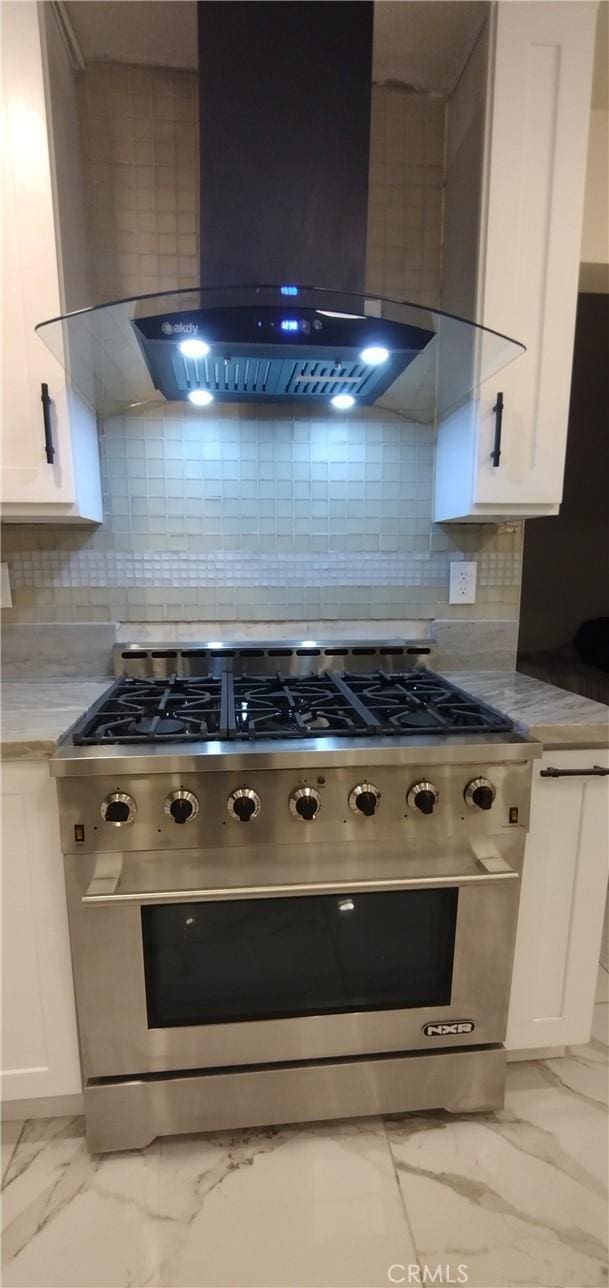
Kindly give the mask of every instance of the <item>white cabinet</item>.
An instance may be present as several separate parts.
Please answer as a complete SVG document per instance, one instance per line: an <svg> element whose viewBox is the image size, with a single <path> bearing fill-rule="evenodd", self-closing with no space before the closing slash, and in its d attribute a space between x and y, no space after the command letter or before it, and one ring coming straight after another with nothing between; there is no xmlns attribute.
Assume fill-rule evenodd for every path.
<svg viewBox="0 0 609 1288"><path fill-rule="evenodd" d="M50 778L47 760L2 763L2 1099L8 1101L80 1093L81 1083L62 858L60 850L57 800L54 780Z"/></svg>
<svg viewBox="0 0 609 1288"><path fill-rule="evenodd" d="M609 777L594 777L584 772L592 766L608 767L609 751L595 749L549 751L534 765L530 833L527 839L507 1036L507 1048L520 1050L586 1043L590 1037L609 865ZM549 767L579 771L575 777L543 778L540 773Z"/></svg>
<svg viewBox="0 0 609 1288"><path fill-rule="evenodd" d="M2 89L3 297L1 518L13 521L102 521L102 510L97 425L93 412L67 386L63 351L55 359L33 330L39 321L64 312L63 280L71 249L60 245L58 210L54 188L54 149L48 79L48 36L52 44L54 76L64 76L68 89L73 75L64 50L58 60L52 6L38 6L30 0L8 0L2 6ZM54 461L47 460L41 397L42 384L48 385Z"/></svg>
<svg viewBox="0 0 609 1288"><path fill-rule="evenodd" d="M439 425L434 518L438 521L480 521L557 513L562 496L585 185L585 174L597 4L585 1L501 2L495 5L449 104L444 242L443 308L475 319L525 343L527 352L482 387L473 399L447 416ZM501 390L504 402L499 465L492 464L496 422L494 408ZM470 360L475 370L479 357L475 352Z"/></svg>

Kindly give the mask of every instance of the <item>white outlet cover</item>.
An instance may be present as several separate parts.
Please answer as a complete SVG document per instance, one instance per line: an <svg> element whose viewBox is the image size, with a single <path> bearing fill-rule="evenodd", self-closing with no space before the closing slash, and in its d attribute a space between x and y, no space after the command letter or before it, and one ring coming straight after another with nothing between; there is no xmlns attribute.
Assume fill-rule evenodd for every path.
<svg viewBox="0 0 609 1288"><path fill-rule="evenodd" d="M477 565L475 561L450 562L449 599L449 604L473 604L476 600L476 589Z"/></svg>

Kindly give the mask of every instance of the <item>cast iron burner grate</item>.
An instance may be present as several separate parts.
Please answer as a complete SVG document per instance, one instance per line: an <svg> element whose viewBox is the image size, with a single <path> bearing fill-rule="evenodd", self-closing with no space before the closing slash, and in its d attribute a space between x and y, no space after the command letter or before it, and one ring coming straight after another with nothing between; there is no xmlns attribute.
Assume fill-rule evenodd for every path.
<svg viewBox="0 0 609 1288"><path fill-rule="evenodd" d="M119 680L101 700L91 708L75 731L73 739L75 745L200 741L221 737L226 721L223 705L224 695L222 679L217 677L193 680L173 677L167 680L136 680L126 677Z"/></svg>
<svg viewBox="0 0 609 1288"><path fill-rule="evenodd" d="M229 670L216 677L179 678L175 676L167 680L138 680L123 676L86 714L72 732L74 745L178 743L217 740L256 740L355 737L405 737L428 732L451 734L511 732L513 725L508 718L429 670L389 674L380 669L371 673L328 672L302 677L281 675L234 676Z"/></svg>
<svg viewBox="0 0 609 1288"><path fill-rule="evenodd" d="M354 736L378 731L377 723L343 684L337 673L327 672L319 675L299 678L276 676L247 677L232 678L232 702L230 696L228 705L231 737L260 738L289 738Z"/></svg>

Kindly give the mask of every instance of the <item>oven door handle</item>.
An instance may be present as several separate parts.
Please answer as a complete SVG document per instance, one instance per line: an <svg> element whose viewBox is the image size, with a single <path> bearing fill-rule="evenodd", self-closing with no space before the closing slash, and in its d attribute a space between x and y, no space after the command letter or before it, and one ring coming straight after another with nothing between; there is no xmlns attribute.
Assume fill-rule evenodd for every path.
<svg viewBox="0 0 609 1288"><path fill-rule="evenodd" d="M82 899L83 903L106 901L114 897L121 878L123 867L123 853L104 852L96 855L94 871L86 892Z"/></svg>
<svg viewBox="0 0 609 1288"><path fill-rule="evenodd" d="M123 854L101 854L97 856L94 872L86 892L82 897L82 904L89 906L129 903L141 904L208 901L331 894L376 892L395 890L443 888L461 886L482 885L490 882L519 880L519 872L507 862L491 842L472 845L474 864L464 862L462 871L447 875L422 875L391 878L363 879L256 885L199 887L176 889L120 889L123 866Z"/></svg>

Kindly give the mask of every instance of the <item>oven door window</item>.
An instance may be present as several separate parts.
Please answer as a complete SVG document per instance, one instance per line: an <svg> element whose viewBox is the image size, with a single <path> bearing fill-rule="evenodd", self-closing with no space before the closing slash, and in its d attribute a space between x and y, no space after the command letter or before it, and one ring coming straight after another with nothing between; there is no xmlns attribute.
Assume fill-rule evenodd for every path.
<svg viewBox="0 0 609 1288"><path fill-rule="evenodd" d="M436 1006L450 1004L458 894L457 888L384 893L315 896L142 906L142 927L149 1028L359 1011Z"/></svg>

